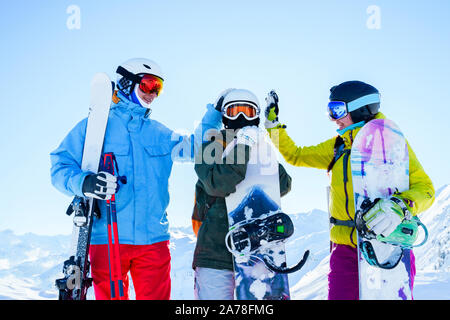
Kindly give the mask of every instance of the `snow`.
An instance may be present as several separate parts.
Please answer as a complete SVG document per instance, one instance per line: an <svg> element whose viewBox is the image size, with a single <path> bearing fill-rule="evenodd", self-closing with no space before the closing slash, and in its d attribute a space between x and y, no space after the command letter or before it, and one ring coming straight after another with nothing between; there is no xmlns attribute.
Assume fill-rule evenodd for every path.
<svg viewBox="0 0 450 320"><path fill-rule="evenodd" d="M327 284L327 276L329 269L329 260L330 256L328 254L317 266L317 267L307 273L293 286L291 286L291 293L292 299L297 300L326 300L328 295Z"/></svg>
<svg viewBox="0 0 450 320"><path fill-rule="evenodd" d="M10 267L9 260L7 259L0 259L0 270L9 269Z"/></svg>
<svg viewBox="0 0 450 320"><path fill-rule="evenodd" d="M32 234L16 235L12 230L2 230L0 236L0 299L30 299L34 300L57 299L57 291L54 286L55 279L61 276L62 262L67 258L70 242L70 235L54 236L40 236ZM327 275L329 267L329 251L328 214L320 210L315 210L305 213L299 213L291 215L296 230L286 245L288 266L296 264L308 248L310 252L310 257L304 267L298 272L289 275L292 300L327 300ZM430 209L419 216L429 231L429 238L425 246L415 249L417 274L415 281L414 298L420 300L450 300L450 185L445 185L437 191L436 201ZM171 270L172 286L172 299L194 299L193 289L194 275L191 265L196 240L191 227L171 228L171 242L172 266ZM87 298L93 299L93 290L91 289ZM130 298L135 297L131 289Z"/></svg>
<svg viewBox="0 0 450 320"><path fill-rule="evenodd" d="M420 219L427 227L430 235L428 240L424 246L414 249L416 260L416 276L413 295L416 300L450 300L450 185L446 185L436 191L436 199L432 207L419 215ZM291 285L291 294L293 299L327 299L327 278L329 255L327 255L314 269L303 276L295 285Z"/></svg>

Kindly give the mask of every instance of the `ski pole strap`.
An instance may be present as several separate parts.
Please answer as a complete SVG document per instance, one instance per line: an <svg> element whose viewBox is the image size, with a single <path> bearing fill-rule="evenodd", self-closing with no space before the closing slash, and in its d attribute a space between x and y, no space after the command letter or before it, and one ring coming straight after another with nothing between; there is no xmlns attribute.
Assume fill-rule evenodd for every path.
<svg viewBox="0 0 450 320"><path fill-rule="evenodd" d="M332 224L338 226L344 226L352 228L356 227L355 221L351 220L339 220L333 217L330 217L330 224Z"/></svg>

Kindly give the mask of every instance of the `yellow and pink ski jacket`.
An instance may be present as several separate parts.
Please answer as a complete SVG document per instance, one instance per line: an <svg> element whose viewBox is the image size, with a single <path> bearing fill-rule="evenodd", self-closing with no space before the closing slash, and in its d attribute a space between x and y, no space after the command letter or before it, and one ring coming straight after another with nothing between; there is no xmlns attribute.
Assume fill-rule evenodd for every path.
<svg viewBox="0 0 450 320"><path fill-rule="evenodd" d="M335 151L335 144L338 136L332 138L315 146L297 146L287 133L286 129L282 128L268 130L272 140L286 161L290 164L295 166L308 167L327 170L334 159ZM329 198L329 211L331 216L338 220L354 220L355 212L351 171L350 164L350 157L344 155L338 158L330 170L331 182L331 186ZM410 174L410 189L399 194L397 196L403 199L412 214L415 215L429 208L433 204L435 191L432 182L424 170L408 142ZM330 231L330 240L334 243L348 245L355 247L357 242L355 229L347 226L333 225ZM344 145L344 150L350 150L353 142L360 128L347 131L339 137L343 138ZM378 113L374 118L381 119L386 118L382 113Z"/></svg>

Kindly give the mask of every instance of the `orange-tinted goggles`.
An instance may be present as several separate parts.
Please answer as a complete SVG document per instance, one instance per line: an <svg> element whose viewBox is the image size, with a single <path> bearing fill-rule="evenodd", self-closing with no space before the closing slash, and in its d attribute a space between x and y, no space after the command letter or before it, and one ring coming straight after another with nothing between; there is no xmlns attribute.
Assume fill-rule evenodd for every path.
<svg viewBox="0 0 450 320"><path fill-rule="evenodd" d="M235 120L242 113L247 120L251 120L256 119L259 115L259 110L255 105L247 103L237 103L233 104L226 105L223 111L223 116L231 120Z"/></svg>
<svg viewBox="0 0 450 320"><path fill-rule="evenodd" d="M152 93L156 93L158 96L162 90L163 86L163 80L160 78L153 75L145 74L141 79L139 85L140 90L148 94Z"/></svg>

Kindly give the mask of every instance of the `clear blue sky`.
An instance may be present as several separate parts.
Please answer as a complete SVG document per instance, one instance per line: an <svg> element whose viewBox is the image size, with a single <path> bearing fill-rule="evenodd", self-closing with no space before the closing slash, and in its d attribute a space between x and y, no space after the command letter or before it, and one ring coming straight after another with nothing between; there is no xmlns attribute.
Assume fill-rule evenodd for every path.
<svg viewBox="0 0 450 320"><path fill-rule="evenodd" d="M214 101L218 93L228 87L246 88L254 92L263 104L266 93L275 88L280 96L281 120L287 124L289 134L300 145L317 144L336 134L335 128L325 115L325 108L331 86L347 80L360 80L370 83L379 89L382 95L382 111L399 125L437 188L450 182L448 132L450 116L450 2L446 0L423 1L338 0L302 1L154 1L17 0L0 3L1 75L0 160L2 176L0 187L0 230L10 228L19 233L32 232L43 234L68 234L72 231L71 219L63 214L71 200L52 187L49 175L49 154L77 122L87 115L90 78L97 72L107 72L112 78L118 63L132 57L147 57L158 62L164 70L166 78L164 94L153 103L153 117L173 129L193 130L195 121L201 119L206 103ZM329 183L324 171L286 166L293 179L293 191L281 202L286 212L302 212L317 208L326 210L325 186ZM192 165L175 165L170 182L171 204L167 210L173 226L189 225L192 210L195 175ZM69 30L65 24L70 15L65 11L71 4L80 7L80 29ZM365 12L370 5L377 5L381 11L381 29L369 29L366 24L371 15Z"/></svg>

